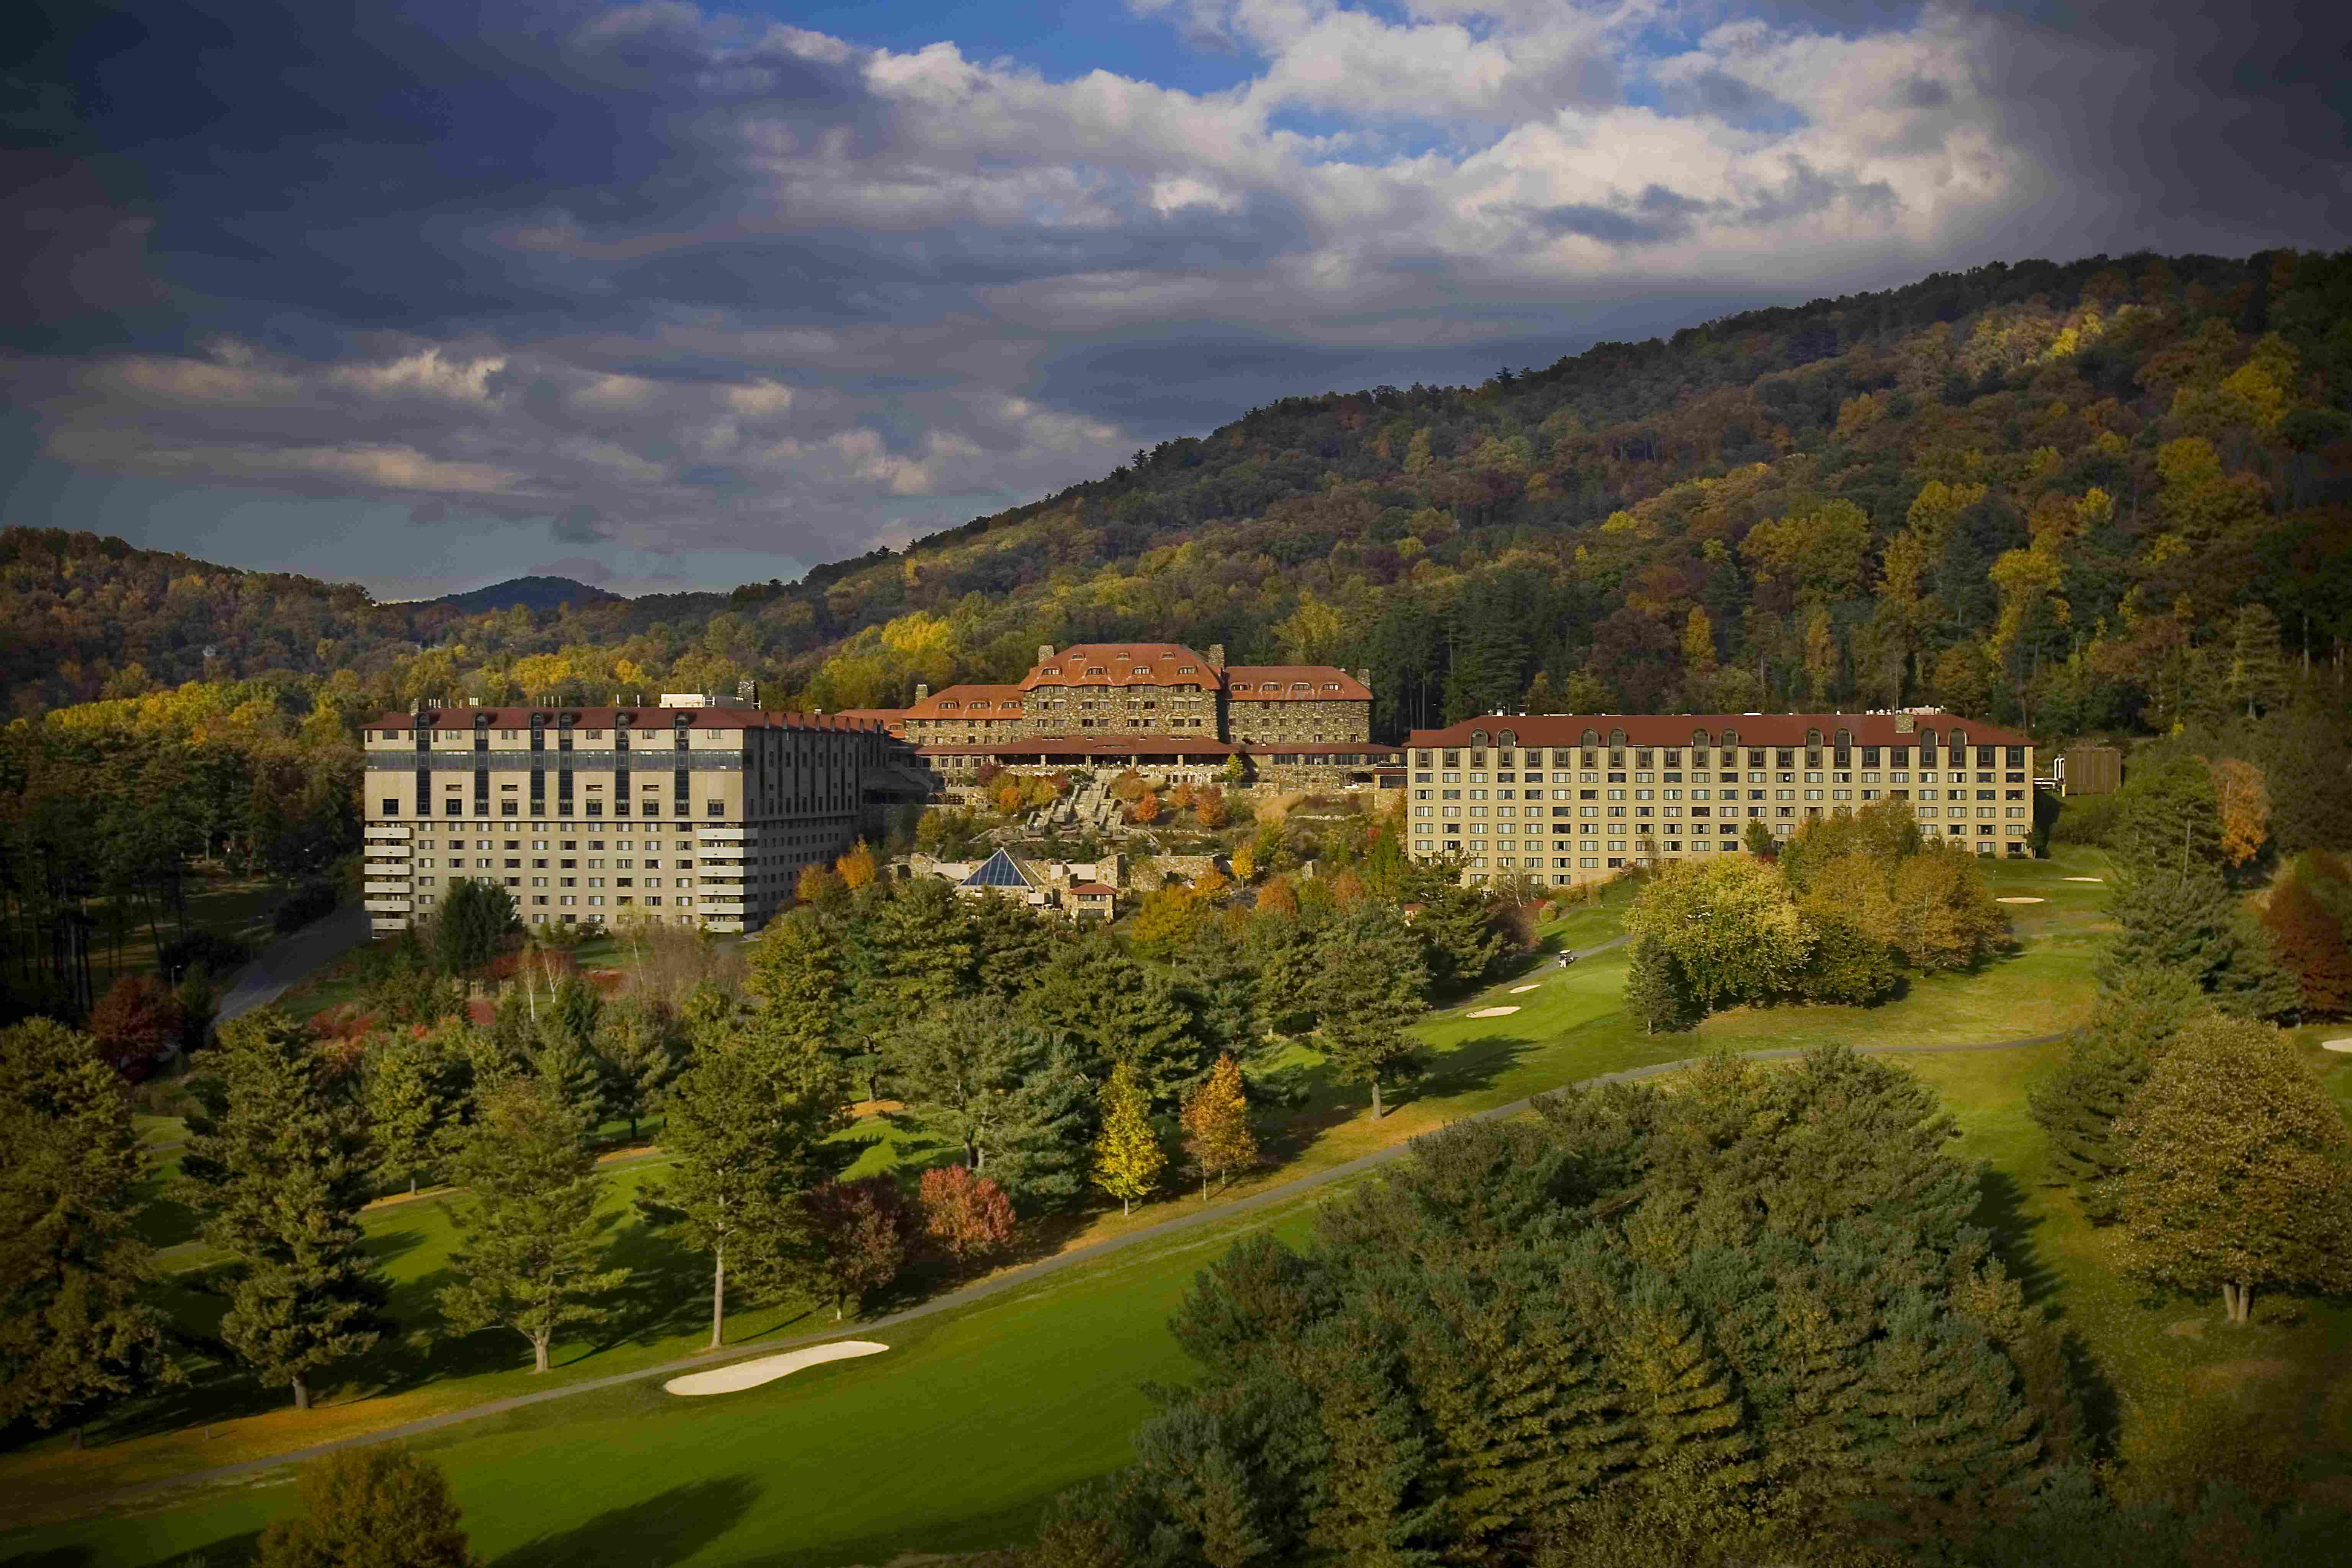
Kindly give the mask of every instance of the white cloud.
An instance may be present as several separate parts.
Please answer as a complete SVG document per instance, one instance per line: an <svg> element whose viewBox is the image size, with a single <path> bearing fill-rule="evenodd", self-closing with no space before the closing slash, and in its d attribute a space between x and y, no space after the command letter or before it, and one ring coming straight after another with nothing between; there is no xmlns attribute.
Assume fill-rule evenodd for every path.
<svg viewBox="0 0 2352 1568"><path fill-rule="evenodd" d="M594 176L540 183L512 203L456 195L408 226L464 287L441 314L394 334L315 315L285 338L262 322L192 352L143 347L0 360L0 390L36 421L47 454L98 470L479 506L523 517L595 512L614 534L649 548L792 546L805 556L859 547L881 531L952 521L1100 471L1171 429L1159 372L1190 340L1337 356L1574 333L1580 311L1678 289L1813 294L1984 259L1992 244L2075 249L2029 230L2104 194L2037 153L2011 87L2018 26L1943 5L1858 29L1747 18L1714 25L1681 0L1411 0L1376 11L1331 0L1130 0L1181 40L1214 40L1248 71L1231 90L1195 93L1095 69L1058 78L942 43L897 51L672 3L614 7L580 25L557 51L595 119L508 156L527 165L575 133L597 148ZM1129 339L1178 346L1129 369L1115 361ZM411 280L387 259L369 288L399 298ZM2083 44L2063 58L2088 78L2097 52ZM169 220L148 239L153 257L172 254Z"/></svg>

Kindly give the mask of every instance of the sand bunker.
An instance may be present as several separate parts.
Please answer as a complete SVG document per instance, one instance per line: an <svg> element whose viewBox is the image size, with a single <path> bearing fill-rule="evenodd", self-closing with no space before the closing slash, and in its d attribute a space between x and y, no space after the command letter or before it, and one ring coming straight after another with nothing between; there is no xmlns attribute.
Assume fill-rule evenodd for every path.
<svg viewBox="0 0 2352 1568"><path fill-rule="evenodd" d="M1521 1009L1516 1005L1492 1006L1470 1011L1465 1016L1476 1018L1498 1016L1514 1014Z"/></svg>
<svg viewBox="0 0 2352 1568"><path fill-rule="evenodd" d="M889 1347L872 1342L845 1341L743 1362L709 1371L678 1377L663 1384L667 1393L692 1396L739 1391L762 1385L812 1365L881 1353Z"/></svg>
<svg viewBox="0 0 2352 1568"><path fill-rule="evenodd" d="M2101 878L2084 876L2069 876L2063 879L2072 882L2095 883L2103 883L2105 879Z"/></svg>
<svg viewBox="0 0 2352 1568"><path fill-rule="evenodd" d="M2322 1048L2331 1052L2352 1054L2352 1037L2344 1037L2323 1042Z"/></svg>
<svg viewBox="0 0 2352 1568"><path fill-rule="evenodd" d="M1539 988L1539 983L1510 987L1510 994L1521 994Z"/></svg>
<svg viewBox="0 0 2352 1568"><path fill-rule="evenodd" d="M2005 904L2037 904L2047 900L2040 897L2023 896L1999 897L1995 901Z"/></svg>

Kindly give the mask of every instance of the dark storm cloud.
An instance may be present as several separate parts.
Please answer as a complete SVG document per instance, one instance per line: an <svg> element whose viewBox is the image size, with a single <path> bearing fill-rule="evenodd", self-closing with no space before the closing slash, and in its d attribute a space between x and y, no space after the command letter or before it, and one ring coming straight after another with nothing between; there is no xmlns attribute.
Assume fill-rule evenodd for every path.
<svg viewBox="0 0 2352 1568"><path fill-rule="evenodd" d="M549 534L583 546L837 554L1097 473L1134 447L1293 392L1483 374L1744 305L1887 283L1998 257L2339 243L2352 226L2352 9L2289 3L1885 7L1836 3L1620 22L1600 7L1507 5L1473 20L1180 0L1167 24L1223 40L1258 74L1227 95L1189 95L1102 73L1055 79L940 47L890 54L721 12L566 0L50 3L26 54L0 69L0 373L28 458L16 499L64 496L60 472L344 499L455 532L457 518L529 518L536 560Z"/></svg>

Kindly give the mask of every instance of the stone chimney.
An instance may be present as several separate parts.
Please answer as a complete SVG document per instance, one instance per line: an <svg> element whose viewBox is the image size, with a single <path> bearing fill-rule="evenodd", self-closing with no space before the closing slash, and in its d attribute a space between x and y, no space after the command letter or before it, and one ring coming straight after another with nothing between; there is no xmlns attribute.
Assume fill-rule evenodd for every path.
<svg viewBox="0 0 2352 1568"><path fill-rule="evenodd" d="M1049 644L1040 644L1037 652L1037 662L1043 664L1053 659L1055 653L1053 646Z"/></svg>
<svg viewBox="0 0 2352 1568"><path fill-rule="evenodd" d="M914 689L914 699L916 702L920 702L928 699L930 694L930 689L928 683L918 682Z"/></svg>
<svg viewBox="0 0 2352 1568"><path fill-rule="evenodd" d="M1225 666L1225 651L1223 644L1212 644L1206 651L1206 658L1212 667L1221 668Z"/></svg>
<svg viewBox="0 0 2352 1568"><path fill-rule="evenodd" d="M1359 668L1351 672L1356 681L1369 690L1370 687L1370 671L1367 668Z"/></svg>

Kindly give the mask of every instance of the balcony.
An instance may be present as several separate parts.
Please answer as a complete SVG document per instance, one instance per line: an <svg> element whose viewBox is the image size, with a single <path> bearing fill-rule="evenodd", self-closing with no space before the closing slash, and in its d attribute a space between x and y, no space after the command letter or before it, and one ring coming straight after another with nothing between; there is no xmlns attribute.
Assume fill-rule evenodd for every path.
<svg viewBox="0 0 2352 1568"><path fill-rule="evenodd" d="M699 826L697 830L703 844L707 846L716 843L727 843L740 844L748 837L748 830L740 826Z"/></svg>
<svg viewBox="0 0 2352 1568"><path fill-rule="evenodd" d="M364 837L368 842L387 841L406 841L414 836L412 828L404 825L380 823L367 825L364 830Z"/></svg>
<svg viewBox="0 0 2352 1568"><path fill-rule="evenodd" d="M710 861L742 860L747 853L747 847L740 842L716 844L706 842L698 849L699 858Z"/></svg>
<svg viewBox="0 0 2352 1568"><path fill-rule="evenodd" d="M369 880L364 884L363 892L369 896L381 895L395 896L404 899L410 894L410 885L406 879L383 880Z"/></svg>
<svg viewBox="0 0 2352 1568"><path fill-rule="evenodd" d="M411 908L411 901L405 895L396 897L368 897L364 902L364 907L372 914L405 914Z"/></svg>

